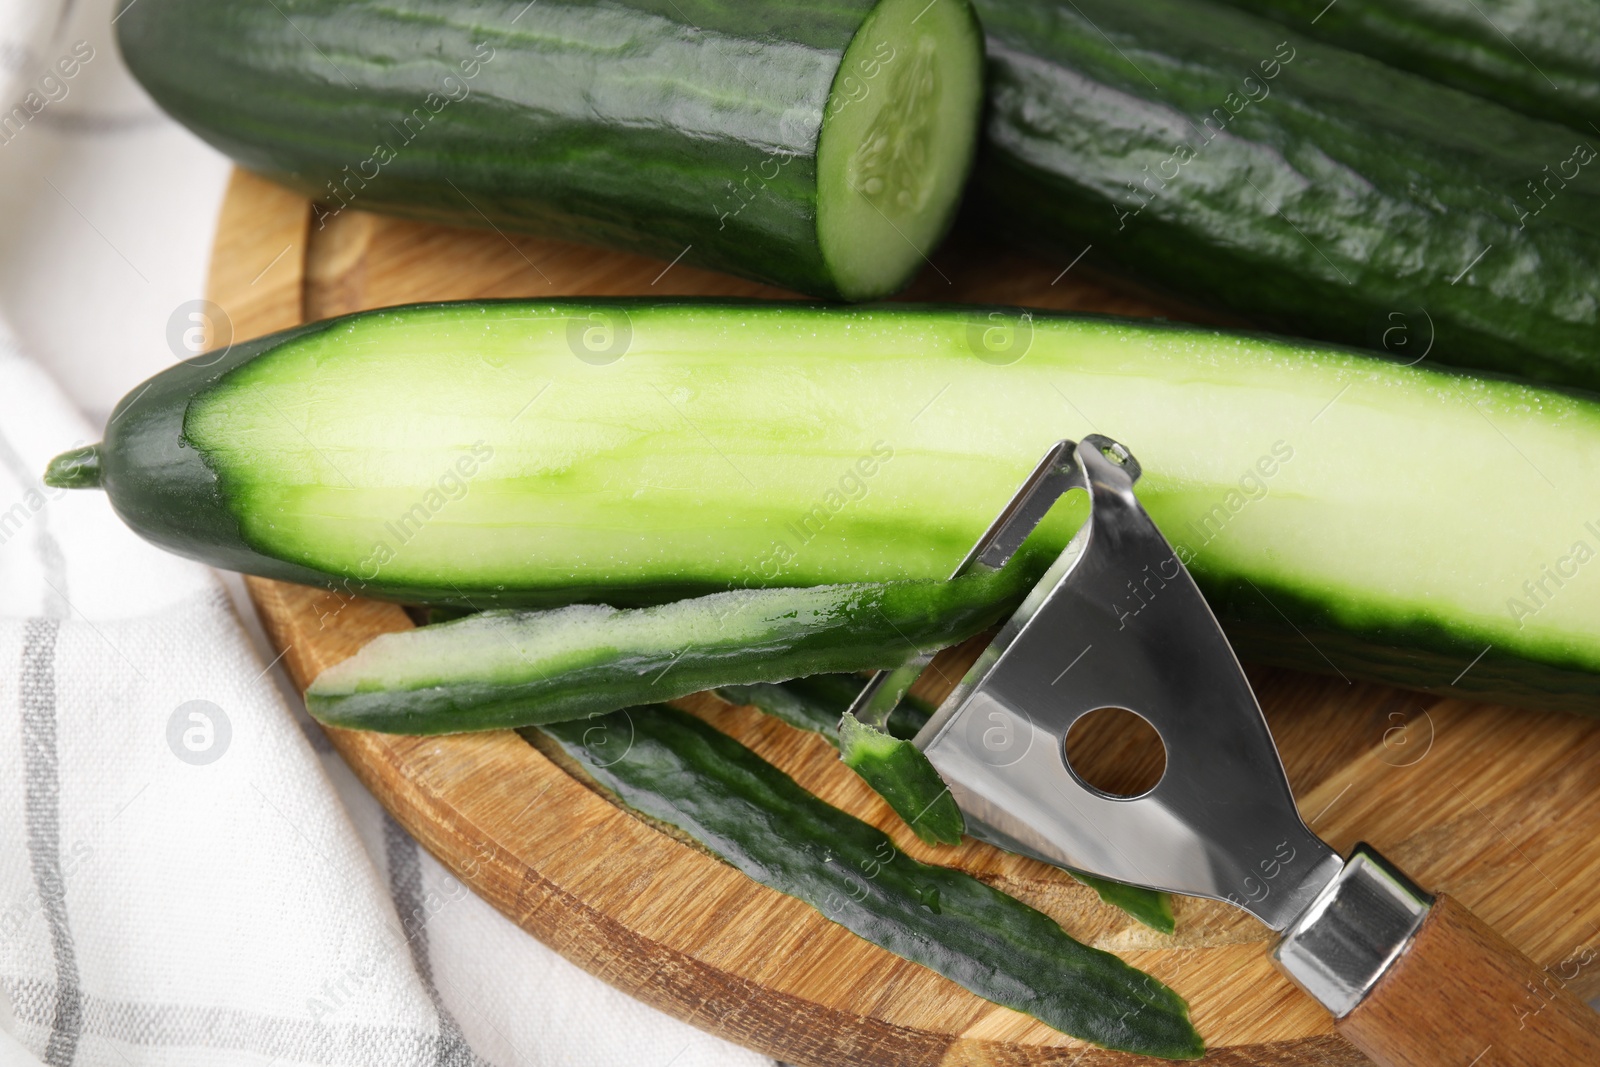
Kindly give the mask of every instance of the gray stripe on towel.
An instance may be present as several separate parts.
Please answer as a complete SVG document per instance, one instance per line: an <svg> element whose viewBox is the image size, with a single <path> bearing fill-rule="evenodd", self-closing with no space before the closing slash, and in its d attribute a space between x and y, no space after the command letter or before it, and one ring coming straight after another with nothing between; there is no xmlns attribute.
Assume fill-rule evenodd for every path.
<svg viewBox="0 0 1600 1067"><path fill-rule="evenodd" d="M423 888L419 846L386 809L383 813L384 837L391 896L399 916L415 969L435 1009L439 1022L440 1045L434 1067L478 1067L484 1063L470 1048L455 1017L443 1002L437 987L430 957L427 923L428 911Z"/></svg>
<svg viewBox="0 0 1600 1067"><path fill-rule="evenodd" d="M404 1027L311 1021L210 1005L147 1003L109 999L86 994L81 997L84 1036L150 1048L206 1048L244 1051L284 1061L312 1063L334 1067L393 1067L437 1063L444 1043L438 1035ZM49 1027L57 991L55 983L1 976L0 985L12 999L16 1021L22 1026Z"/></svg>
<svg viewBox="0 0 1600 1067"><path fill-rule="evenodd" d="M19 683L25 777L25 811L28 851L35 887L47 925L55 961L56 982L50 1021L50 1033L43 1060L52 1067L65 1067L73 1062L82 1025L82 1006L75 950L66 914L65 887L60 858L60 794L55 673L59 620L29 618L24 633Z"/></svg>

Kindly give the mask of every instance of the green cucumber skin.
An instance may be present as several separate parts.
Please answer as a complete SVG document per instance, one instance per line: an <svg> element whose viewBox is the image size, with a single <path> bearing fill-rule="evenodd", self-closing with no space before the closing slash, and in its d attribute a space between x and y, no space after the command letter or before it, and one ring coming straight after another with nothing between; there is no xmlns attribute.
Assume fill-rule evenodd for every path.
<svg viewBox="0 0 1600 1067"><path fill-rule="evenodd" d="M540 727L628 806L685 831L750 878L803 901L865 939L942 974L984 998L1023 1011L1064 1032L1110 1048L1176 1059L1198 1058L1204 1050L1182 1000L1168 988L1110 954L1075 942L1051 918L959 871L920 863L899 852L884 833L816 798L750 750L692 715L662 707L617 712L605 717Z"/></svg>
<svg viewBox="0 0 1600 1067"><path fill-rule="evenodd" d="M1573 0L1541 0L1537 3L1495 0L1464 4L1448 0L1342 0L1330 6L1323 0L1225 0L1229 4L1272 19L1300 32L1503 104L1534 117L1570 125L1586 137L1600 119L1600 36L1593 6Z"/></svg>
<svg viewBox="0 0 1600 1067"><path fill-rule="evenodd" d="M1145 925L1162 933L1171 934L1175 931L1175 921L1170 894L1149 889L1145 887L1125 884L1076 871L1067 871L1081 883L1095 890L1100 900L1104 903L1122 910Z"/></svg>
<svg viewBox="0 0 1600 1067"><path fill-rule="evenodd" d="M407 734L436 734L537 725L613 711L646 701L668 700L720 686L893 666L911 655L952 645L998 623L1019 604L1048 561L1020 557L1003 571L972 574L952 582L912 581L848 586L749 590L625 611L586 605L536 612L488 611L455 621L379 636L352 657L324 671L305 692L309 712L329 725ZM553 635L558 647L540 649L539 636ZM586 632L590 640L572 647L577 632Z"/></svg>
<svg viewBox="0 0 1600 1067"><path fill-rule="evenodd" d="M1600 304L1593 284L1600 267L1600 162L1594 159L1538 213L1525 185L1572 156L1582 136L1206 0L1043 0L979 0L991 60L989 110L971 202L990 224L1049 251L1064 264L1091 246L1080 266L1106 266L1294 332L1416 357L1583 388L1600 388Z"/></svg>
<svg viewBox="0 0 1600 1067"><path fill-rule="evenodd" d="M1122 910L1159 933L1169 934L1178 928L1178 921L1173 916L1173 896L1140 886L1131 886L1119 881L1087 875L1080 870L1069 870L1068 874L1095 891L1102 904L1109 904Z"/></svg>
<svg viewBox="0 0 1600 1067"><path fill-rule="evenodd" d="M225 352L189 358L150 379L119 402L110 416L98 454L100 482L119 517L141 536L177 554L226 569L309 585L339 588L340 581L326 572L258 552L242 538L237 517L224 489L200 450L189 446L183 420L192 397L217 387L232 371L263 355L324 331L328 322L304 325L231 346Z"/></svg>
<svg viewBox="0 0 1600 1067"><path fill-rule="evenodd" d="M840 674L824 674L801 677L781 682L763 682L717 687L717 694L729 703L756 708L783 721L794 728L819 734L833 746L838 747L838 729L841 717L862 689L865 681L860 675ZM925 725L932 713L913 699L903 699L890 714L888 734L908 741Z"/></svg>
<svg viewBox="0 0 1600 1067"><path fill-rule="evenodd" d="M166 111L239 163L331 206L380 211L431 222L530 232L703 265L823 297L842 296L817 238L817 147L842 54L878 0L753 4L706 0L571 0L527 5L526 0L279 0L275 3L217 3L212 0L138 0L124 4L116 25L121 52L137 79Z"/></svg>
<svg viewBox="0 0 1600 1067"><path fill-rule="evenodd" d="M811 680L802 678L781 682L763 682L732 686L719 686L716 691L718 696L734 705L755 707L797 729L818 734L837 749L838 745L838 724L843 711L862 687L863 681L860 677L847 675L818 675L831 690L836 679L842 684L837 687L842 698L836 701L815 698L810 692L795 689L795 684Z"/></svg>
<svg viewBox="0 0 1600 1067"><path fill-rule="evenodd" d="M1327 346L1160 323L1035 313L1022 359L979 359L971 346L998 309L830 308L793 303L576 301L425 305L364 313L248 342L164 371L117 406L98 451L99 477L118 513L140 534L183 555L231 569L389 599L471 607L657 603L754 584L795 586L940 577L950 571L1050 442L1099 429L1127 442L1146 468L1139 496L1174 545L1192 549L1188 564L1244 657L1486 699L1591 712L1600 704L1600 606L1593 582L1570 582L1533 615L1513 622L1508 603L1577 540L1595 543L1583 488L1600 476L1600 407L1593 398L1377 359ZM479 436L494 440L496 464L448 514L501 525L513 513L528 533L489 562L461 546L478 527L454 525L436 566L362 570L391 497L354 505L339 523L299 535L285 523L312 521L274 493L287 471L329 499L357 498L323 460L336 454L407 469L399 511ZM803 549L787 532L882 439L894 454ZM562 327L601 313L630 317L633 347L606 367L575 359ZM1292 443L1293 457L1248 502L1235 490L1278 443ZM1205 510L1237 510L1215 538L1196 535ZM797 552L769 575L778 537ZM401 451L390 432L399 411L410 428ZM297 456L314 435L318 456Z"/></svg>
<svg viewBox="0 0 1600 1067"><path fill-rule="evenodd" d="M720 687L717 694L731 703L753 706L797 728L820 734L838 748L840 720L864 685L862 677L849 675L819 675L782 682ZM1095 889L1102 902L1122 910L1144 924L1163 933L1173 933L1175 925L1169 894L1069 871L1079 881ZM910 741L928 720L930 713L918 707L915 698L903 699L890 716L888 735L904 741Z"/></svg>
<svg viewBox="0 0 1600 1067"><path fill-rule="evenodd" d="M945 783L926 756L909 740L898 738L862 723L852 715L842 717L838 731L841 759L879 794L925 844L959 845L965 830L964 817Z"/></svg>

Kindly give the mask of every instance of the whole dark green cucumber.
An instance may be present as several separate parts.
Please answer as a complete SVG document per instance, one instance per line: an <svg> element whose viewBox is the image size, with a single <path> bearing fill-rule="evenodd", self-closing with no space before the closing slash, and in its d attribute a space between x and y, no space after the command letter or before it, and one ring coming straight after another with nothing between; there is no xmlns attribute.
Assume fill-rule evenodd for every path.
<svg viewBox="0 0 1600 1067"><path fill-rule="evenodd" d="M1582 0L1337 0L1226 0L1230 4L1276 20L1290 28L1501 103L1535 117L1568 124L1588 139L1600 120L1600 19L1593 4Z"/></svg>
<svg viewBox="0 0 1600 1067"><path fill-rule="evenodd" d="M1200 1057L1204 1045L1188 1019L1187 1006L1174 991L1109 954L1074 941L1053 919L961 871L922 863L900 852L882 831L816 798L749 749L695 717L668 707L649 707L540 728L626 804L681 829L749 877L803 901L865 939L946 976L980 996L1031 1015L1064 1032L1104 1046L1151 1056L1186 1059Z"/></svg>
<svg viewBox="0 0 1600 1067"><path fill-rule="evenodd" d="M1517 702L1595 710L1600 693L1600 582L1588 578L1600 541L1600 403L1587 396L1389 361L1330 346L1178 325L978 308L571 300L427 305L363 313L236 345L225 355L171 368L132 392L111 416L104 443L58 458L47 475L53 485L104 486L116 511L145 538L222 567L388 598L476 607L659 603L729 589L943 578L957 564L1050 443L1098 430L1129 444L1146 470L1139 493L1246 657ZM604 327L627 340L626 355L597 360L581 332ZM1133 625L1144 602L1135 587L1119 608ZM1058 551L1072 529L1065 522L1044 532Z"/></svg>
<svg viewBox="0 0 1600 1067"><path fill-rule="evenodd" d="M1294 332L1385 349L1398 358L1483 368L1584 388L1600 388L1600 164L1582 136L1208 0L979 0L989 43L991 86L984 147L971 202L992 224L1052 250L1062 268L1106 266ZM1544 186L1548 172L1569 160L1566 176Z"/></svg>
<svg viewBox="0 0 1600 1067"><path fill-rule="evenodd" d="M316 226L353 207L432 221L535 232L705 265L826 297L869 298L897 289L919 268L948 225L969 168L981 95L983 42L968 0L819 0L803 3L714 0L281 0L232 4L209 0L133 0L123 5L116 26L123 55L137 79L168 112L236 161L321 201Z"/></svg>

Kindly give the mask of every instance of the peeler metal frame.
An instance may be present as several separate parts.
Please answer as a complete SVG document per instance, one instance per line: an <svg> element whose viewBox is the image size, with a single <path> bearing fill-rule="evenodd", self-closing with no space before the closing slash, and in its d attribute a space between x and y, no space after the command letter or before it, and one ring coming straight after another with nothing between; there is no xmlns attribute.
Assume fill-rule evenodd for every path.
<svg viewBox="0 0 1600 1067"><path fill-rule="evenodd" d="M1402 952L1428 913L1432 899L1365 845L1347 863L1301 820L1269 728L1235 654L1186 567L1133 494L1140 464L1123 445L1098 434L1054 444L952 576L1006 564L1062 494L1081 488L1090 496L1090 517L915 739L953 794L974 836L1052 864L1126 883L1231 902L1285 935L1273 955L1280 968L1339 1017L1349 1012ZM1080 778L1067 761L1064 738L1078 718L1107 706L1134 712L1155 727L1167 751L1161 780L1143 794L1125 798L1104 793ZM879 726L930 660L925 655L873 678L847 713Z"/></svg>

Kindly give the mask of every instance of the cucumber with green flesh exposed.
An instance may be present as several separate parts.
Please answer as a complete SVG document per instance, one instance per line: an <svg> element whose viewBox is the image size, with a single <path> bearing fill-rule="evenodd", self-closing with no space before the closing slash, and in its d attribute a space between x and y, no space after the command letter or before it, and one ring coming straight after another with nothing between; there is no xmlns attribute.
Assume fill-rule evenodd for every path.
<svg viewBox="0 0 1600 1067"><path fill-rule="evenodd" d="M982 36L967 0L830 0L826 3L731 3L726 0L567 0L559 5L489 0L280 0L276 3L218 3L213 0L138 0L124 4L115 25L123 56L146 90L174 117L240 163L321 201L317 227L348 209L383 211L430 221L542 233L721 269L821 296L866 299L899 289L921 265L953 217L975 144L982 85Z"/></svg>
<svg viewBox="0 0 1600 1067"><path fill-rule="evenodd" d="M936 578L948 575L1052 441L1098 430L1127 443L1143 464L1140 498L1192 571L1244 657L1513 701L1594 711L1600 694L1600 583L1586 578L1600 539L1600 404L1590 397L1392 362L1305 342L1152 322L910 306L836 308L784 303L573 301L431 305L363 313L236 345L209 366L177 365L133 392L114 412L102 444L54 460L51 485L103 485L120 515L146 538L223 567L401 600L530 606L587 600L627 606L737 588ZM603 317L630 338L627 355L603 366L574 356L569 331ZM1149 585L1131 589L1121 609L1133 625ZM1061 548L1072 527L1064 522L1045 535Z"/></svg>
<svg viewBox="0 0 1600 1067"><path fill-rule="evenodd" d="M992 226L1053 250L1061 267L1115 269L1297 333L1386 349L1398 358L1488 369L1560 384L1600 388L1600 161L1584 136L1293 32L1279 24L1202 0L979 0L991 60L989 109L971 203ZM1576 178L1531 191L1565 160Z"/></svg>
<svg viewBox="0 0 1600 1067"><path fill-rule="evenodd" d="M1225 0L1232 5L1273 19L1292 29L1503 104L1533 116L1570 125L1587 140L1600 122L1600 23L1593 5L1579 0L1472 0L1338 0Z"/></svg>
<svg viewBox="0 0 1600 1067"><path fill-rule="evenodd" d="M626 804L684 831L750 878L804 901L865 939L950 978L980 996L1027 1013L1071 1035L1112 1048L1168 1058L1196 1058L1204 1051L1182 1000L1168 988L1110 954L1075 942L1048 916L962 872L918 862L900 852L884 833L816 798L755 753L690 714L656 706L540 728Z"/></svg>

